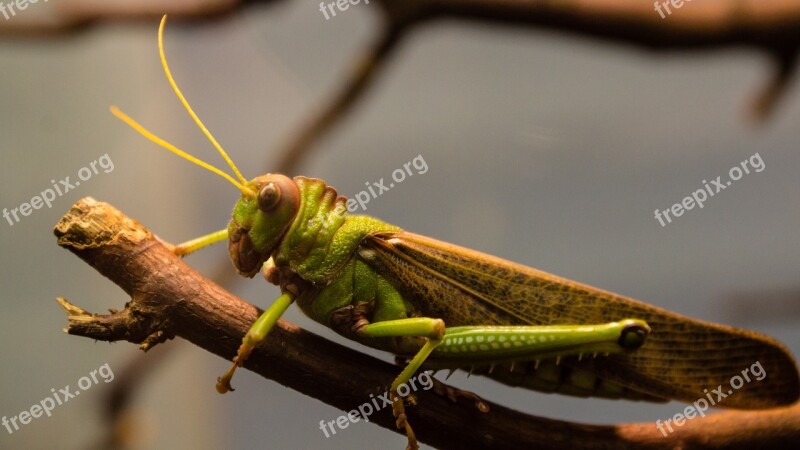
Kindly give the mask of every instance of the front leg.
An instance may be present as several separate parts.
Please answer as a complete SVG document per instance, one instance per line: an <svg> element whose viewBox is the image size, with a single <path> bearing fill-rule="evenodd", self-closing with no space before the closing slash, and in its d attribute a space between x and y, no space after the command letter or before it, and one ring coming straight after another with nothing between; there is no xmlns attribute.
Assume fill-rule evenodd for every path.
<svg viewBox="0 0 800 450"><path fill-rule="evenodd" d="M228 239L228 229L226 228L221 230L207 234L191 240L182 243L172 248L174 254L182 257L207 246L209 246L221 241Z"/></svg>
<svg viewBox="0 0 800 450"><path fill-rule="evenodd" d="M274 325L295 299L295 295L287 291L282 294L253 324L243 339L232 365L225 373L222 377L218 378L216 388L219 393L224 393L234 390L231 386L230 382L237 367L242 366L251 353L255 346L263 340Z"/></svg>

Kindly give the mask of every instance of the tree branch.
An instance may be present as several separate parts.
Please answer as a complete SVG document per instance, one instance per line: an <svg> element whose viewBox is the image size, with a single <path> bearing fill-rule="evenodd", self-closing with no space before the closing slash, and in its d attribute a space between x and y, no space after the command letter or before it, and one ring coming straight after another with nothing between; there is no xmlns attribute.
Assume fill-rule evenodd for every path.
<svg viewBox="0 0 800 450"><path fill-rule="evenodd" d="M170 245L162 242L146 229L111 206L88 197L78 201L54 228L59 244L71 251L122 288L131 298L123 310L104 315L90 313L61 298L59 302L68 314L68 333L108 341L125 340L139 344L144 351L177 335L227 360L233 357L242 337L261 311L205 278L173 254ZM482 414L470 402L455 403L430 391L417 390L418 406L406 409L419 439L439 448L523 448L535 444L540 449L581 448L636 448L640 449L703 448L723 449L746 448L777 448L789 441L800 442L800 405L763 411L725 412L691 420L664 438L652 422L604 426L584 425L530 416L490 403L491 412ZM257 348L245 365L247 369L345 411L354 410L373 395L383 393L398 371L397 367L319 337L285 321L280 321L265 344ZM395 429L391 409L387 407L371 416L370 421L389 429ZM209 375L209 390L214 379Z"/></svg>
<svg viewBox="0 0 800 450"><path fill-rule="evenodd" d="M750 102L750 117L760 123L769 116L784 93L795 68L794 61L800 47L800 3L795 0L739 0L704 2L683 2L682 8L657 11L650 1L632 0L374 0L381 8L386 24L385 37L400 25L407 26L438 18L455 18L559 31L654 51L677 51L716 50L729 47L744 46L762 50L775 61L773 74ZM57 7L40 10L44 13L21 20L0 22L0 35L50 35L75 31L100 21L153 19L167 12L178 19L205 20L220 18L248 4L273 4L281 0L187 0L173 4L155 1L118 4L100 0L66 0ZM374 77L360 75L356 72L348 77L338 94L310 121L286 148L295 151L284 156L283 162L291 169L310 146L338 121L337 104L343 112L357 99Z"/></svg>

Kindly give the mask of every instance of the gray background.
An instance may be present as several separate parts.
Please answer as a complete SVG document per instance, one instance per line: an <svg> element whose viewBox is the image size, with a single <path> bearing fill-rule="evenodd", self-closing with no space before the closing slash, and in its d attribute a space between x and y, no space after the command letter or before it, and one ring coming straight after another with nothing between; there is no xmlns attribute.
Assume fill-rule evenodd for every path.
<svg viewBox="0 0 800 450"><path fill-rule="evenodd" d="M302 168L303 174L322 178L349 197L421 153L430 170L413 177L368 204L368 213L413 231L486 252L700 318L763 331L800 351L800 332L791 311L769 319L741 314L725 301L731 293L753 292L763 311L772 307L758 295L797 287L800 256L799 93L794 85L773 119L759 129L745 121L745 105L768 75L764 55L742 50L686 55L657 56L563 35L445 22L421 29L403 45L386 74L349 121L322 144ZM2 294L0 300L0 415L12 416L108 362L117 375L138 350L129 343L109 344L63 334L66 318L53 299L60 295L93 312L122 307L127 298L118 288L55 243L51 228L76 200L86 195L110 202L169 241L176 243L225 226L237 193L227 182L150 144L107 113L114 103L171 142L222 167L222 163L174 98L157 62L155 23L101 26L74 37L34 41L0 40L0 152L0 207L13 208L36 194L107 152L116 166L112 172L98 175L13 227L0 221ZM348 60L376 30L375 16L362 4L326 22L314 3L288 2L285 6L248 10L227 20L200 25L172 24L167 31L167 50L175 76L196 110L248 177L277 155L270 154L310 109L335 87ZM235 393L219 397L212 384L228 363L183 341L167 344L181 347L153 374L135 403L136 448L403 448L406 438L371 425L357 423L327 440L318 428L319 420L333 420L342 412L245 371L237 373ZM500 403L537 415L598 424L665 419L682 410L681 403L658 405L582 399L525 392L455 374L455 383ZM0 428L1 448L82 448L100 435L103 395L114 383L98 385L11 435ZM662 229L653 217L653 209L665 209L757 151L767 165ZM231 290L264 308L278 292L258 278L237 283ZM187 259L196 268L210 274L226 254L224 245ZM308 321L294 307L285 318L333 340L333 333Z"/></svg>

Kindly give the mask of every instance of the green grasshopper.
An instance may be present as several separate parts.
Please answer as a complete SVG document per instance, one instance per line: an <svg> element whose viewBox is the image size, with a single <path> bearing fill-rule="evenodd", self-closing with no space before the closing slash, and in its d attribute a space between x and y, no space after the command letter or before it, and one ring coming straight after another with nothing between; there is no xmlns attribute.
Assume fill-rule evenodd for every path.
<svg viewBox="0 0 800 450"><path fill-rule="evenodd" d="M166 60L163 43L164 15L158 33L159 56L168 81L183 106L233 170L235 178L157 137L114 106L111 112L153 142L229 180L241 193L227 228L176 246L175 252L181 256L228 238L230 256L239 274L250 278L263 270L267 280L279 286L282 294L257 320L245 336L231 367L217 382L218 392L231 391L231 377L294 301L307 315L342 335L369 346L394 353L409 362L392 384L390 392L398 429L405 429L411 449L418 445L405 413L403 399L396 391L421 368L466 369L512 386L577 396L654 401L679 400L690 402L707 394L707 390L723 385L757 361L769 377L742 386L722 404L735 408L763 408L793 403L800 395L797 366L783 344L758 333L692 319L627 298L468 249L411 233L371 217L346 214L346 199L319 179L268 174L247 181L194 112L174 81Z"/></svg>

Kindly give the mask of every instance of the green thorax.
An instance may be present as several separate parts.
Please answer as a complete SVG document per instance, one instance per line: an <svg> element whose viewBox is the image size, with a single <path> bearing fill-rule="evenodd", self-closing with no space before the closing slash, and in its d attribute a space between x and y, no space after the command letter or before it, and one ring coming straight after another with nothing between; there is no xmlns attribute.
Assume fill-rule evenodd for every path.
<svg viewBox="0 0 800 450"><path fill-rule="evenodd" d="M294 180L300 192L300 207L292 224L273 255L274 263L280 267L289 267L304 279L316 285L326 285L335 277L353 255L357 247L367 235L378 232L401 231L398 227L391 225L369 216L347 216L346 198L338 195L335 189L326 185L323 180L298 176Z"/></svg>

